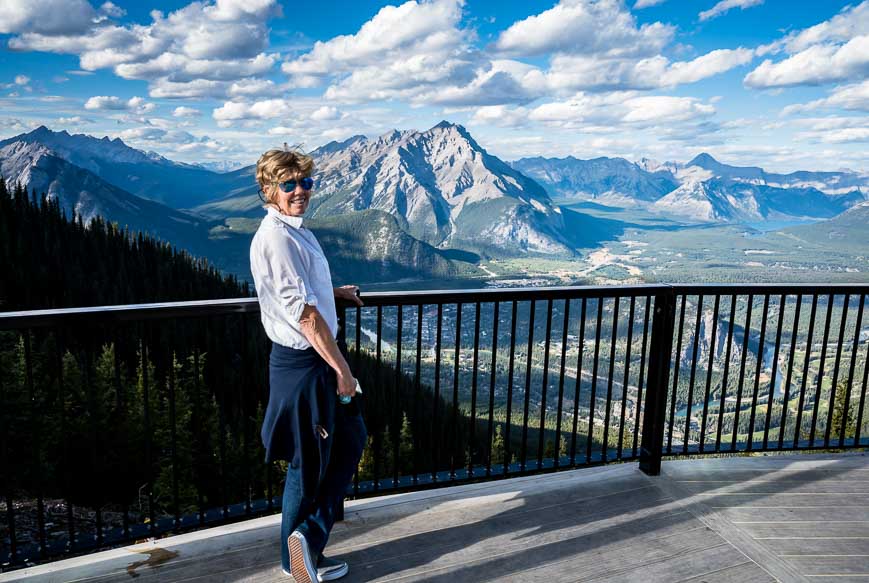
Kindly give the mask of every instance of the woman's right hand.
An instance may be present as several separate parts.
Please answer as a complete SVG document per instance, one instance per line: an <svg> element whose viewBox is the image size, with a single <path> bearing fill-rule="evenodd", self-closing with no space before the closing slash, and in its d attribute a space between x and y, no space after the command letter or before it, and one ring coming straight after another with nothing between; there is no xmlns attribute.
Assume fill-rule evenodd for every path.
<svg viewBox="0 0 869 583"><path fill-rule="evenodd" d="M355 395L357 382L355 378L352 374L337 375L337 383L338 385L337 392L339 396L347 396L352 397Z"/></svg>

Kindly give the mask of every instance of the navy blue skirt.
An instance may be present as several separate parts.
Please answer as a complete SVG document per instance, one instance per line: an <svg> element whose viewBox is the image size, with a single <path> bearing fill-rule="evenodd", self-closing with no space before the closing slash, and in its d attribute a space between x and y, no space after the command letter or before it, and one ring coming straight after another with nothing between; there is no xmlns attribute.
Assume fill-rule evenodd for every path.
<svg viewBox="0 0 869 583"><path fill-rule="evenodd" d="M338 404L336 375L334 371L313 348L302 350L290 348L273 343L269 361L270 392L261 432L266 461L287 460L293 468L300 468L302 476L302 489L303 497L313 493L325 474L333 440L332 436L335 424L336 407L351 408L341 414L358 414L356 401L346 406ZM346 354L346 349L341 345L342 352Z"/></svg>

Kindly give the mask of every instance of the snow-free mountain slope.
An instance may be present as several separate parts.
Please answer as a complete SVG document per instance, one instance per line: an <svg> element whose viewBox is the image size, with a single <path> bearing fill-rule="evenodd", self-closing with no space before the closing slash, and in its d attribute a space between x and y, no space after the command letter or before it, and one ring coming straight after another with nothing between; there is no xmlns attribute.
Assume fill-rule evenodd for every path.
<svg viewBox="0 0 869 583"><path fill-rule="evenodd" d="M143 198L160 202L177 209L192 207L215 198L217 193L226 193L228 181L227 176L200 167L174 162L154 153L147 153L127 146L120 138L110 139L106 137L100 139L82 134L70 134L65 131L55 132L41 126L35 130L0 142L0 148L16 142L42 145L59 157L98 176L110 184Z"/></svg>
<svg viewBox="0 0 869 583"><path fill-rule="evenodd" d="M608 158L604 157L587 160L581 160L570 156L566 158L523 158L512 163L513 168L534 179L546 187L550 195L559 199L572 200L595 200L596 202L618 206L630 206L638 202L654 202L677 187L678 183L667 170L650 171L623 158Z"/></svg>
<svg viewBox="0 0 869 583"><path fill-rule="evenodd" d="M198 253L203 250L207 241L208 223L199 217L172 209L159 203L138 197L105 181L98 176L59 157L45 146L39 143L21 141L10 143L6 141L0 149L0 173L9 184L21 183L29 190L58 199L61 207L69 216L80 215L85 223L99 215L111 222L155 235L176 245Z"/></svg>

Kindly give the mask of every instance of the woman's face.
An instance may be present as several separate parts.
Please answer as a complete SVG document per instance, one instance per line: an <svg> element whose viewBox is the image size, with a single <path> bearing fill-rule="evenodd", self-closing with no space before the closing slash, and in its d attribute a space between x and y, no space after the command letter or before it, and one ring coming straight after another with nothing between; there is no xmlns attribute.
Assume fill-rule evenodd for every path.
<svg viewBox="0 0 869 583"><path fill-rule="evenodd" d="M279 201L279 206L283 211L292 216L302 216L306 211L308 207L312 190L305 190L301 183L304 176L293 174L288 172L280 177L280 183L271 185L275 192L275 200ZM295 187L288 192L284 192L284 188L290 180L295 182Z"/></svg>

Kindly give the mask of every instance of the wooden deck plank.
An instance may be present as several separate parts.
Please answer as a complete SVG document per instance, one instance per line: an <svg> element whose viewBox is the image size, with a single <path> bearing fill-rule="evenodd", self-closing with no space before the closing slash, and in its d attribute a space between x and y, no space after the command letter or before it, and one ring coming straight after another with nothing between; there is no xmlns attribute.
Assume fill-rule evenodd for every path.
<svg viewBox="0 0 869 583"><path fill-rule="evenodd" d="M834 575L839 576L849 575L850 576L861 576L865 578L869 578L869 559L865 556L857 557L815 557L793 558L792 561L799 566L802 571L811 579L818 576L824 576L829 577Z"/></svg>
<svg viewBox="0 0 869 583"><path fill-rule="evenodd" d="M834 522L826 521L802 522L783 522L759 524L747 523L740 524L740 528L748 533L755 539L774 539L798 537L864 537L869 538L869 521L853 521L849 522L841 521Z"/></svg>
<svg viewBox="0 0 869 583"><path fill-rule="evenodd" d="M776 579L756 564L746 560L746 562L730 567L719 570L708 572L681 580L675 583L777 583Z"/></svg>
<svg viewBox="0 0 869 583"><path fill-rule="evenodd" d="M854 556L861 555L869 558L869 537L859 538L846 538L842 537L820 538L798 537L783 539L768 539L761 541L768 548L780 556L836 556L845 555Z"/></svg>
<svg viewBox="0 0 869 583"><path fill-rule="evenodd" d="M701 494L729 494L733 493L758 494L785 493L789 495L798 494L812 494L816 493L825 495L834 494L861 495L869 495L869 474L865 481L850 480L844 481L822 480L772 480L761 482L713 482L705 481L699 482L681 480L677 482L691 492Z"/></svg>
<svg viewBox="0 0 869 583"><path fill-rule="evenodd" d="M742 508L733 507L721 509L722 514L736 524L748 523L789 522L801 522L805 521L822 522L826 521L833 522L848 522L856 520L869 520L869 507L848 507L844 508L830 507L808 507L762 508L756 507Z"/></svg>

